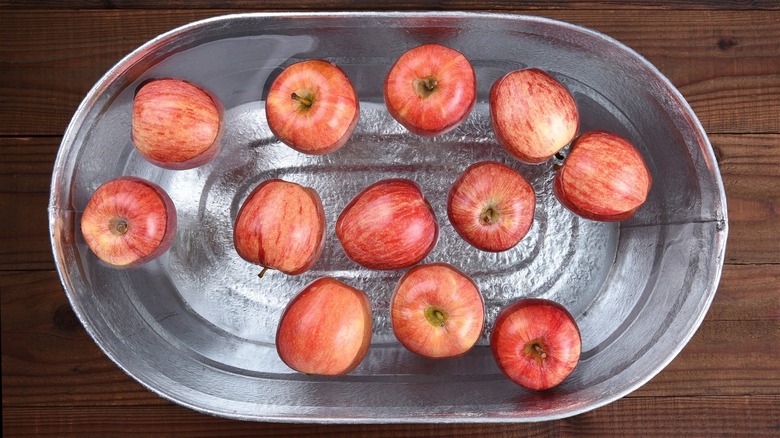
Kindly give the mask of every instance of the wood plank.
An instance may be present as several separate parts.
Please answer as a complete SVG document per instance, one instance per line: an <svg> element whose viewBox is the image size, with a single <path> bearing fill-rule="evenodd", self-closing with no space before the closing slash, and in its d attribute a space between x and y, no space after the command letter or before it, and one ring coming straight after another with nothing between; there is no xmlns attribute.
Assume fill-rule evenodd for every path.
<svg viewBox="0 0 780 438"><path fill-rule="evenodd" d="M168 403L142 387L126 375L100 351L78 321L54 272L0 272L2 342L3 406L111 406L164 405ZM721 285L708 316L691 341L668 367L629 397L691 397L699 395L739 396L748 395L780 395L780 374L776 371L780 359L780 301L777 287L780 276L780 265L732 265L725 268Z"/></svg>
<svg viewBox="0 0 780 438"><path fill-rule="evenodd" d="M0 212L0 261L0 270L31 269L44 269L49 270L54 268L52 253L49 243L47 207L53 167L61 137L38 137L36 138L0 138Z"/></svg>
<svg viewBox="0 0 780 438"><path fill-rule="evenodd" d="M729 234L726 250L726 263L780 263L780 189L780 135L712 135L711 141L718 157L720 169L723 179L726 193L729 218Z"/></svg>
<svg viewBox="0 0 780 438"><path fill-rule="evenodd" d="M0 271L7 270L54 269L53 257L49 241L47 208L48 204L48 193L16 193L0 192L0 257Z"/></svg>
<svg viewBox="0 0 780 438"><path fill-rule="evenodd" d="M680 10L617 10L606 13L599 10L517 9L512 12L546 16L586 26L610 35L632 47L654 64L682 91L709 133L780 133L780 66L780 54L775 48L780 36L780 11ZM126 54L156 35L188 22L235 11L231 10L56 10L46 12L9 9L0 16L0 135L61 135L79 102L101 75Z"/></svg>
<svg viewBox="0 0 780 438"><path fill-rule="evenodd" d="M360 4L354 2L327 0L304 0L292 3L282 0L267 0L262 3L263 10L389 10L440 9L463 10L504 10L522 8L615 9L655 9L721 9L725 10L762 9L779 9L780 4L771 0L754 0L750 1L736 0L646 0L642 1L602 0L580 1L564 0L534 1L509 1L505 2L491 1L446 1L432 6L431 1L418 0L408 1L384 0ZM24 0L6 0L0 4L0 8L37 9L148 9L163 8L204 9L213 8L213 2L208 0L174 0L170 1L150 0ZM230 0L220 2L220 7L234 9L257 10L257 3L250 0Z"/></svg>
<svg viewBox="0 0 780 438"><path fill-rule="evenodd" d="M720 163L720 168L726 190L730 226L726 254L726 263L780 263L780 200L780 194L777 189L780 185L780 135L746 135L716 134L709 137ZM49 245L47 209L51 173L61 137L36 137L32 138L0 138L0 208L4 212L0 217L0 270L53 269L53 259Z"/></svg>
<svg viewBox="0 0 780 438"><path fill-rule="evenodd" d="M780 413L780 396L724 397L701 397L625 398L591 412L563 420L526 424L476 424L318 425L244 422L211 417L173 405L146 407L3 407L3 431L5 436L28 437L99 436L134 436L151 434L157 436L219 437L260 436L273 437L296 436L337 437L350 436L362 436L376 438L396 438L426 436L469 437L496 436L572 437L589 436L682 436L734 436L726 431L740 431L753 436L776 436Z"/></svg>

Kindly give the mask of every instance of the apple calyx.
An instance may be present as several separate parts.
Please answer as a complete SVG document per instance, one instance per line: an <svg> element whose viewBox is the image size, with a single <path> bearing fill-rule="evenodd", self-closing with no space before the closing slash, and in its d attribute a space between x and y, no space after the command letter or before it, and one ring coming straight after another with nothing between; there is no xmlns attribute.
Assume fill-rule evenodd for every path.
<svg viewBox="0 0 780 438"><path fill-rule="evenodd" d="M424 314L428 322L432 325L436 327L444 327L448 316L444 311L439 308L435 306L429 306L424 310Z"/></svg>
<svg viewBox="0 0 780 438"><path fill-rule="evenodd" d="M480 216L480 223L484 225L490 225L496 223L499 218L500 218L501 214L495 207L494 205L490 205L483 210Z"/></svg>
<svg viewBox="0 0 780 438"><path fill-rule="evenodd" d="M126 219L117 217L111 219L109 224L109 228L112 234L116 236L120 236L125 234L128 231L129 225Z"/></svg>
<svg viewBox="0 0 780 438"><path fill-rule="evenodd" d="M425 78L420 78L415 80L415 88L418 94L423 98L427 98L435 92L438 86L438 81L433 77L427 77Z"/></svg>

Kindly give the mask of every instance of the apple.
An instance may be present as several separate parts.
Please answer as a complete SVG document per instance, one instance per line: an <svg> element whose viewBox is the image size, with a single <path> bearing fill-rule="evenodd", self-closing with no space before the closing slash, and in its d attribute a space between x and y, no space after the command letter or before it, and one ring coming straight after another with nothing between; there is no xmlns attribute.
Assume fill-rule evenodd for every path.
<svg viewBox="0 0 780 438"><path fill-rule="evenodd" d="M292 299L284 311L279 323L276 336L276 346L279 356L286 365L299 372L318 375L340 375L348 373L358 366L367 353L372 335L372 317L371 302L365 293L330 277L324 277L316 280L307 286Z"/></svg>
<svg viewBox="0 0 780 438"><path fill-rule="evenodd" d="M267 122L272 133L284 143L296 150L305 154L320 155L332 152L343 146L352 134L359 117L359 103L357 94L347 75L335 64L322 60L308 60L289 65L273 82L268 93L265 106Z"/></svg>
<svg viewBox="0 0 780 438"><path fill-rule="evenodd" d="M438 225L432 208L417 184L411 180L398 178L379 181L364 189L346 206L337 219L335 232L347 256L357 263L371 269L388 270L405 268L413 265L425 258L435 245L438 237Z"/></svg>
<svg viewBox="0 0 780 438"><path fill-rule="evenodd" d="M476 285L469 277L452 266L443 262L414 266L400 280L391 298L391 322L395 336L404 347L413 352L429 358L449 358L465 354L475 345L481 334L484 324L484 304L482 296Z"/></svg>
<svg viewBox="0 0 780 438"><path fill-rule="evenodd" d="M447 201L447 210L450 221L457 233L468 243L481 250L495 252L508 250L520 242L530 229L533 222L536 200L535 193L532 187L519 172L503 164L492 161L486 161L473 164L462 173L450 188Z"/></svg>
<svg viewBox="0 0 780 438"><path fill-rule="evenodd" d="M546 161L571 142L579 128L579 115L575 101L565 86L545 71L534 68L512 71L496 81L491 88L489 95L489 103L492 125L499 143L509 154L522 161L531 164L536 164Z"/></svg>
<svg viewBox="0 0 780 438"><path fill-rule="evenodd" d="M262 275L266 269L274 269L290 275L296 275L306 271L318 260L323 250L326 226L324 210L320 197L314 189L278 179L269 179L259 184L248 196L241 206L237 215L234 228L234 245L239 255L246 260L263 267Z"/></svg>
<svg viewBox="0 0 780 438"><path fill-rule="evenodd" d="M613 133L602 131L589 131L578 137L573 144L560 169L555 176L553 185L555 195L563 205L576 214L588 219L600 221L621 221L629 219L646 200L652 184L651 174L640 152L627 140Z"/></svg>
<svg viewBox="0 0 780 438"><path fill-rule="evenodd" d="M133 101L132 118L132 140L139 154L154 164L167 169L180 170L193 168L205 164L217 156L221 148L220 142L223 130L223 120L224 108L217 97L202 87L181 79L165 78L146 82L137 91Z"/></svg>
<svg viewBox="0 0 780 438"><path fill-rule="evenodd" d="M151 182L137 177L123 176L111 180L103 184L93 193L83 212L80 225L86 244L99 259L115 267L129 268L141 265L160 256L171 247L176 232L177 218L175 206L166 192L159 186Z"/></svg>
<svg viewBox="0 0 780 438"><path fill-rule="evenodd" d="M466 119L476 102L476 76L468 59L458 51L438 44L425 44L409 50L400 56L391 68L384 82L384 98L390 114L412 133L425 136L435 136L454 129Z"/></svg>
<svg viewBox="0 0 780 438"><path fill-rule="evenodd" d="M498 315L490 339L491 351L500 370L512 381L528 389L535 390L545 390L556 386L568 377L578 363L581 351L581 339L578 327L573 317L563 306L551 300L536 298L525 298L516 301L503 308Z"/></svg>

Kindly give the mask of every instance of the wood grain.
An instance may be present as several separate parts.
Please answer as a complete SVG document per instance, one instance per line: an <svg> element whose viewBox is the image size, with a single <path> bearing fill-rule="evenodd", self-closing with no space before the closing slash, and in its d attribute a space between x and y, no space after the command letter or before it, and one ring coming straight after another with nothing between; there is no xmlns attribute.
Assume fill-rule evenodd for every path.
<svg viewBox="0 0 780 438"><path fill-rule="evenodd" d="M703 397L625 398L594 411L564 420L527 424L419 424L379 425L313 425L242 422L210 417L176 406L91 407L43 408L15 407L3 410L3 436L30 437L93 436L134 436L149 434L154 436L221 437L285 437L289 436L334 437L354 436L378 438L429 437L451 437L455 438L497 436L505 437L660 436L776 436L780 419L780 396L757 396L732 398L707 396ZM743 433L731 434L723 431L737 431ZM71 419L66 423L61 421L62 417Z"/></svg>
<svg viewBox="0 0 780 438"><path fill-rule="evenodd" d="M780 133L780 71L779 30L780 11L668 10L650 10L620 9L607 12L597 10L527 9L519 12L556 18L589 27L607 34L632 47L660 69L683 92L709 133ZM56 10L46 12L9 9L0 14L0 111L0 136L61 135L80 101L100 76L125 55L155 36L183 24L200 19L232 12L228 10Z"/></svg>
<svg viewBox="0 0 780 438"><path fill-rule="evenodd" d="M624 9L720 9L724 10L765 9L779 9L780 5L772 0L663 0L642 1L602 0L579 1L565 0L533 1L525 0L503 1L490 1L440 0L435 2L420 0L381 0L367 3L327 0L302 0L295 3L282 0L265 0L262 5L264 10L412 10L420 9L429 10L515 10L519 8ZM214 7L214 2L209 0L176 0L163 2L156 0L5 0L0 3L0 8L44 9L144 9L165 8L206 9ZM220 7L234 9L257 10L257 2L249 0L229 0L220 2Z"/></svg>

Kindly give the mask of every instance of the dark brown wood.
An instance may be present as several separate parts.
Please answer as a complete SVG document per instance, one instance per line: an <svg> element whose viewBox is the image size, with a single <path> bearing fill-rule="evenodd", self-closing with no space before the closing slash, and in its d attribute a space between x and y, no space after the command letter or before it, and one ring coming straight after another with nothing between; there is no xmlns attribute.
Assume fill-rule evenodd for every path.
<svg viewBox="0 0 780 438"><path fill-rule="evenodd" d="M358 2L323 0L307 0L292 2L281 0L265 0L261 5L264 10L415 10L513 10L524 8L617 9L721 9L734 10L757 9L776 9L780 8L777 2L770 0L655 0L648 1L596 0L585 1L557 0L472 1L462 0L442 0L435 2L420 0L407 1L389 0L382 0L371 2ZM32 1L18 0L6 0L0 4L0 8L38 9L148 9L163 8L206 9L213 8L215 2L207 0L178 0L163 2L156 0L37 0ZM219 7L243 10L256 10L259 2L248 0L229 0L219 2Z"/></svg>
<svg viewBox="0 0 780 438"><path fill-rule="evenodd" d="M304 0L299 2L227 0L216 10L210 1L103 0L0 0L0 311L2 362L3 436L335 436L408 437L431 436L475 437L480 436L780 436L780 265L780 3L771 0L647 1L632 0L475 2L457 0L432 3L417 1L343 2ZM563 420L535 424L313 425L241 422L212 417L169 403L136 383L107 358L88 335L71 308L54 269L48 236L47 209L51 171L62 135L79 102L103 73L129 52L156 35L194 20L228 13L264 10L485 10L546 16L590 27L624 42L656 65L685 96L709 134L718 159L728 199L729 236L721 284L704 322L676 359L640 389L618 401L591 412Z"/></svg>
<svg viewBox="0 0 780 438"><path fill-rule="evenodd" d="M48 238L47 208L52 171L60 141L60 137L24 138L0 138L0 205L0 209L6 214L0 214L0 270L13 269L53 269L53 259Z"/></svg>
<svg viewBox="0 0 780 438"><path fill-rule="evenodd" d="M568 419L541 423L523 424L480 424L312 425L244 422L211 417L176 406L132 406L128 407L100 406L56 408L52 407L12 407L4 410L3 423L4 436L25 437L100 436L141 436L234 437L335 437L354 436L378 438L430 437L477 438L491 436L511 437L654 436L734 436L738 433L743 436L776 436L780 405L780 395L759 395L735 397L704 396L698 397L653 397L625 398L597 410ZM70 419L66 424L62 418Z"/></svg>

